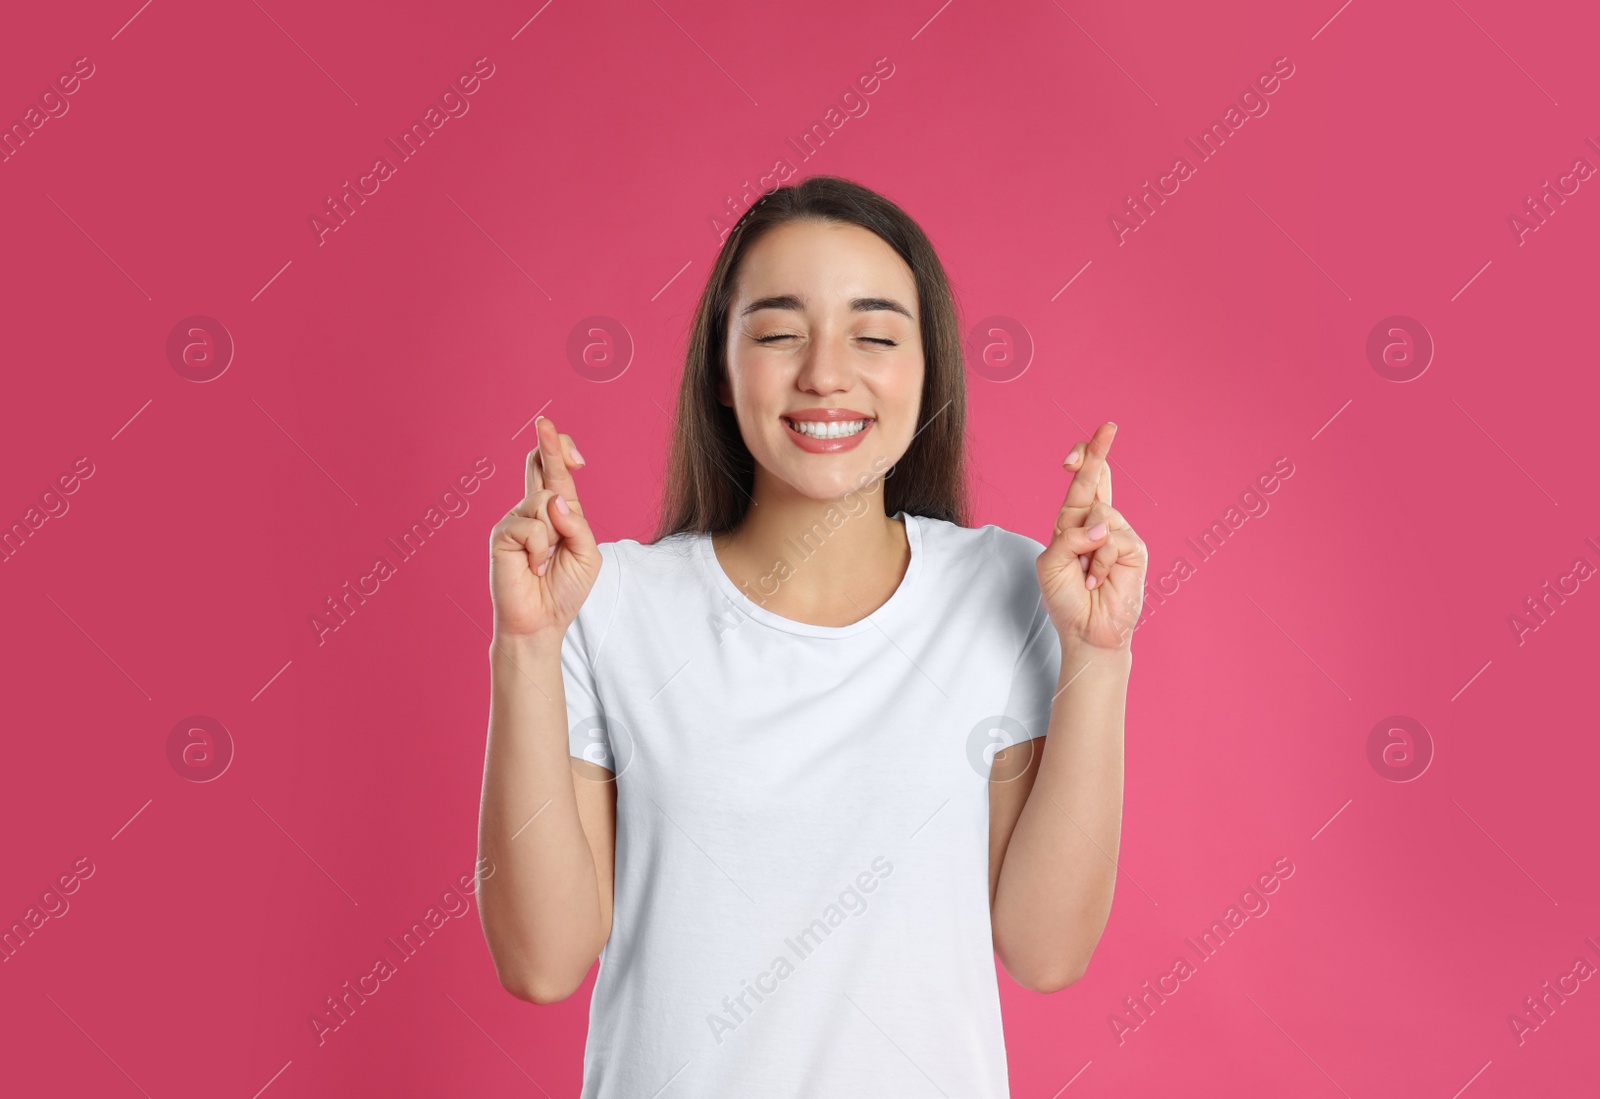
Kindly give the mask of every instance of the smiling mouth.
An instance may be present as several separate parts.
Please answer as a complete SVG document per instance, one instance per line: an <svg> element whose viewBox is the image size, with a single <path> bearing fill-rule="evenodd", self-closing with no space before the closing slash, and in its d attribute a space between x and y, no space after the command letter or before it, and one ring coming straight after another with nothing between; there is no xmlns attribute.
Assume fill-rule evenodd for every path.
<svg viewBox="0 0 1600 1099"><path fill-rule="evenodd" d="M851 437L863 431L874 421L870 418L834 421L795 420L784 417L780 417L790 429L811 438L826 440Z"/></svg>

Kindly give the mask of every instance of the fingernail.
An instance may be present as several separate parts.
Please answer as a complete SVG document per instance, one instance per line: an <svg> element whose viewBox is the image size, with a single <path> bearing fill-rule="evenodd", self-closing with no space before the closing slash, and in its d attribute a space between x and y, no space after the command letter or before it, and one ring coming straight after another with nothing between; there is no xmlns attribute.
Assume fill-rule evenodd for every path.
<svg viewBox="0 0 1600 1099"><path fill-rule="evenodd" d="M542 576L545 572L548 566L548 560L543 562L534 570L536 575Z"/></svg>
<svg viewBox="0 0 1600 1099"><path fill-rule="evenodd" d="M585 460L575 446L570 449L575 462L580 465L586 464Z"/></svg>
<svg viewBox="0 0 1600 1099"><path fill-rule="evenodd" d="M1086 588L1092 590L1099 585L1099 578L1093 574L1090 574L1086 581Z"/></svg>
<svg viewBox="0 0 1600 1099"><path fill-rule="evenodd" d="M1106 522L1100 522L1086 532L1088 536L1091 540L1097 540L1105 536L1108 528Z"/></svg>
<svg viewBox="0 0 1600 1099"><path fill-rule="evenodd" d="M570 508L562 495L558 494L554 498L554 503L557 511L565 516L570 513Z"/></svg>

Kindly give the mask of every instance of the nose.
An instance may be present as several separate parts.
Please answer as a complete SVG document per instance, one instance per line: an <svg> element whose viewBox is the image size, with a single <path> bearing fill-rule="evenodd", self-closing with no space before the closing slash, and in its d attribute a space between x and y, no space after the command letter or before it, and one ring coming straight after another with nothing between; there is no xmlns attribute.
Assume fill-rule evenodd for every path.
<svg viewBox="0 0 1600 1099"><path fill-rule="evenodd" d="M820 395L827 395L849 390L854 384L854 372L849 360L849 350L842 336L820 335L810 343L796 381L797 386L803 390Z"/></svg>

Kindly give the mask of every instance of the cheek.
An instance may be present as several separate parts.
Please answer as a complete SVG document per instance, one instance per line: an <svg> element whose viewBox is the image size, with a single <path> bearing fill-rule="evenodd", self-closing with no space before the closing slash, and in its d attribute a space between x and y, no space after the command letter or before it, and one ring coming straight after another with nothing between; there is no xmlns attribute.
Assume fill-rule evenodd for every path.
<svg viewBox="0 0 1600 1099"><path fill-rule="evenodd" d="M885 378L878 392L885 404L894 408L900 417L914 429L919 414L924 382L924 372L919 363L897 371Z"/></svg>

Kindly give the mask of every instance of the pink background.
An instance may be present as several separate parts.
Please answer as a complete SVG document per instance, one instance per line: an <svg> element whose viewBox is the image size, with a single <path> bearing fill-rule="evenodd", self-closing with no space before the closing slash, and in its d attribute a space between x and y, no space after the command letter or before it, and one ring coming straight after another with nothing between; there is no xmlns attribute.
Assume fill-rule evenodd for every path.
<svg viewBox="0 0 1600 1099"><path fill-rule="evenodd" d="M234 4L13 5L0 36L0 121L21 117L82 56L94 72L0 167L5 383L0 419L0 524L68 506L9 549L0 571L6 651L0 924L19 922L80 858L95 869L0 968L4 1090L31 1096L577 1095L590 985L557 1006L521 1004L497 985L474 907L465 907L321 1045L308 1020L473 869L488 697L487 532L520 494L520 466L541 409L582 446L584 502L602 538L649 537L688 318L726 226L780 161L879 188L925 225L950 272L977 343L1026 332L1026 370L1000 382L969 368L980 521L1046 538L1065 487L1060 459L1100 421L1117 420L1116 502L1151 546L1153 585L1182 556L1191 568L1139 628L1129 708L1122 872L1109 926L1084 980L1045 997L1000 977L1016 1096L1510 1096L1592 1094L1600 1059L1600 981L1586 980L1519 1042L1508 1019L1583 958L1600 967L1594 731L1600 513L1593 448L1598 177L1521 238L1508 219L1581 157L1600 168L1600 82L1592 8L1508 3L937 4L768 6L722 3ZM493 471L409 561L320 645L311 619L480 461ZM1430 333L1436 354L1413 381L1381 377L1366 353L1370 332L1396 314ZM179 375L167 339L190 316L213 318L236 344L225 373L204 383ZM494 71L409 161L386 145L482 57ZM198 714L225 726L235 755L219 778L168 761L168 736ZM1210 961L1186 946L1283 857L1296 869ZM1209 160L1187 145L1282 57L1294 70ZM1189 545L1282 457L1295 470L1212 558ZM398 170L320 244L308 218L385 154ZM1197 170L1120 244L1109 218L1183 155ZM1428 730L1427 768L1412 780L1367 753L1401 715ZM1199 970L1120 1041L1109 1020L1181 956ZM877 65L883 77L808 160L789 144ZM568 352L598 314L622 332L610 381ZM1510 617L1567 575L1568 596L1519 634ZM42 497L83 457L73 494Z"/></svg>

